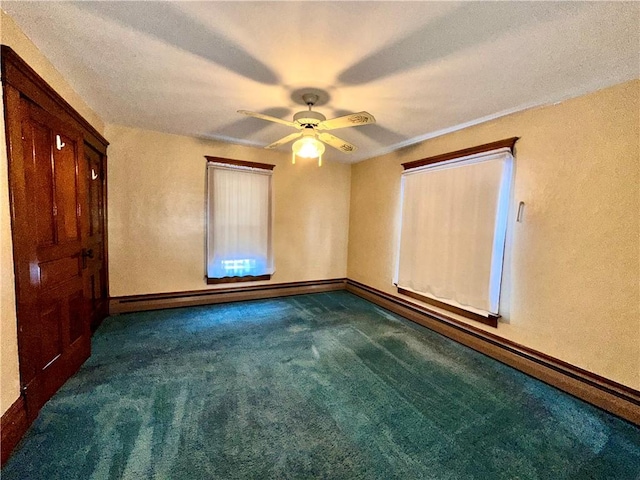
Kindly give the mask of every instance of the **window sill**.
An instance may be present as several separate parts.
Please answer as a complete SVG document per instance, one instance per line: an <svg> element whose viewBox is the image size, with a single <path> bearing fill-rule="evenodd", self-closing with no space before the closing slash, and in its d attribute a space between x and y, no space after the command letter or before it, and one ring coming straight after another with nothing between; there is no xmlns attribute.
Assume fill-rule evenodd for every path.
<svg viewBox="0 0 640 480"><path fill-rule="evenodd" d="M265 281L271 279L271 274L264 274L266 275L252 276L242 276L230 277L214 278L206 277L206 284L218 284L237 283L242 282Z"/></svg>
<svg viewBox="0 0 640 480"><path fill-rule="evenodd" d="M499 315L489 314L486 316L451 305L411 291L397 286L398 293L423 302L427 303L436 307L447 311L492 327L497 328L498 324Z"/></svg>

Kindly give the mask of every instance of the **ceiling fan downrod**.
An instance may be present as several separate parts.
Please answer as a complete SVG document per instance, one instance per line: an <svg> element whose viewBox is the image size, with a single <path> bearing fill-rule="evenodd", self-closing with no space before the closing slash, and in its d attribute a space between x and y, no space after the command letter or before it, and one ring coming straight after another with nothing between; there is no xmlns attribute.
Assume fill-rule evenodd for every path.
<svg viewBox="0 0 640 480"><path fill-rule="evenodd" d="M318 95L311 93L307 93L302 95L302 99L308 107L311 111L311 107L315 105L319 99Z"/></svg>

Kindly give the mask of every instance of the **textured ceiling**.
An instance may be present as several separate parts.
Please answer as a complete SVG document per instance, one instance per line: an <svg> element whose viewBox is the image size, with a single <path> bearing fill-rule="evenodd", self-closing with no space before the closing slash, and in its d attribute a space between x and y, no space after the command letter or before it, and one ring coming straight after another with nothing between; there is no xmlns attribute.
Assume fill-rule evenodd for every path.
<svg viewBox="0 0 640 480"><path fill-rule="evenodd" d="M329 98L317 110L330 117L365 110L376 116L377 124L331 132L360 147L351 157L328 148L326 159L357 162L439 134L532 106L555 102L640 76L640 3L532 2L20 2L3 1L2 6L77 91L106 122L261 147L292 132L288 127L238 115L235 110L246 109L290 120L294 112L302 109L293 93L307 86L325 91Z"/></svg>

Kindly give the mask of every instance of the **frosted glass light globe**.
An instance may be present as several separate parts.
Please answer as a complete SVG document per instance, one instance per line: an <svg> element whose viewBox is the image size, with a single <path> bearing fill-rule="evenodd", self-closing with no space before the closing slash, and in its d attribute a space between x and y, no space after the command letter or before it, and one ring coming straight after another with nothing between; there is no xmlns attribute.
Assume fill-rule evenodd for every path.
<svg viewBox="0 0 640 480"><path fill-rule="evenodd" d="M324 153L325 149L324 144L313 137L306 137L296 141L292 146L294 154L302 158L313 158L320 157Z"/></svg>

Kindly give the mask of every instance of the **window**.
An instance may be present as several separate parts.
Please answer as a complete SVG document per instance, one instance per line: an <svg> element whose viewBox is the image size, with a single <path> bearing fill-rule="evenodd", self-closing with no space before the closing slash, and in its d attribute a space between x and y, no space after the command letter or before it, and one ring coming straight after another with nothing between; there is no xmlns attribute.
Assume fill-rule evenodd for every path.
<svg viewBox="0 0 640 480"><path fill-rule="evenodd" d="M405 164L405 171L402 177L402 200L401 233L395 283L399 292L493 326L497 326L501 278L513 166L512 148L517 138Z"/></svg>
<svg viewBox="0 0 640 480"><path fill-rule="evenodd" d="M272 249L272 175L273 165L224 159L207 156L207 284L243 281L268 280L274 271Z"/></svg>

